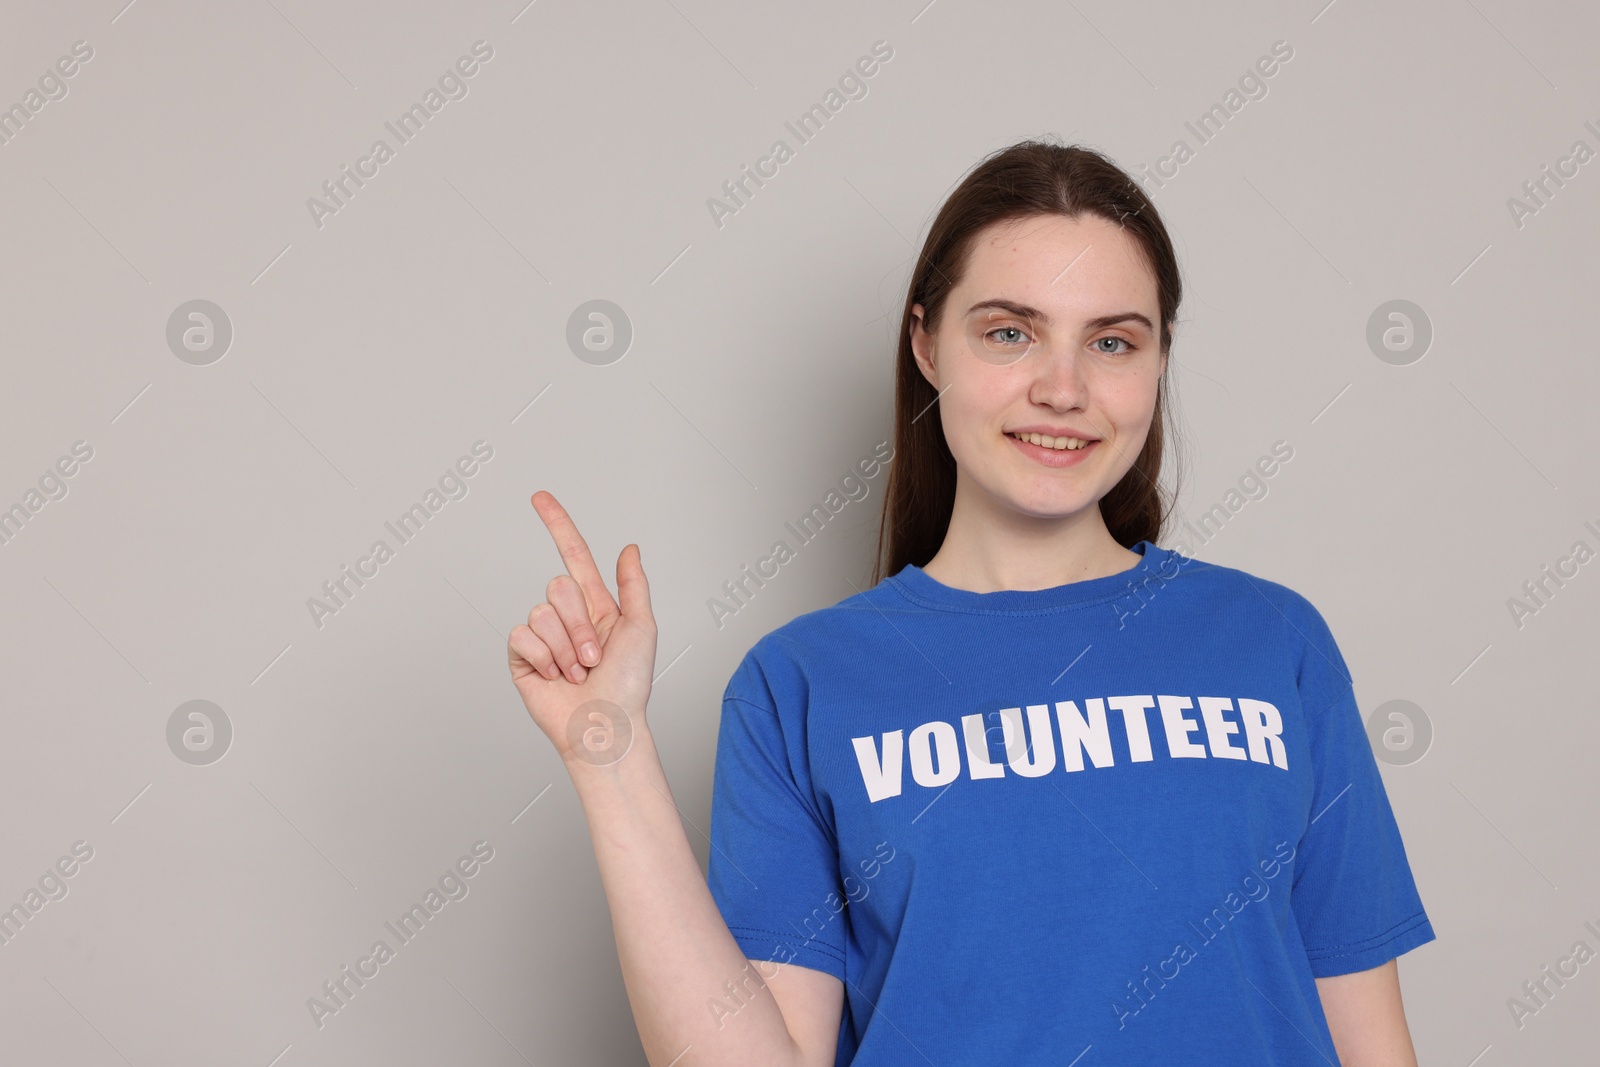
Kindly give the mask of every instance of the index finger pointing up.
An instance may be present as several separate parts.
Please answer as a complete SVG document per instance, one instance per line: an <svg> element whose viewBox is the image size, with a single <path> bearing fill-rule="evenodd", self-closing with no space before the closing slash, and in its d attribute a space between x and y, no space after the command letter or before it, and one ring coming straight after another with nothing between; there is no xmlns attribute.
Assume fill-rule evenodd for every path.
<svg viewBox="0 0 1600 1067"><path fill-rule="evenodd" d="M532 495L531 502L549 531L568 572L583 591L596 623L602 618L619 614L620 610L604 581L583 538L568 514L551 493L541 490Z"/></svg>

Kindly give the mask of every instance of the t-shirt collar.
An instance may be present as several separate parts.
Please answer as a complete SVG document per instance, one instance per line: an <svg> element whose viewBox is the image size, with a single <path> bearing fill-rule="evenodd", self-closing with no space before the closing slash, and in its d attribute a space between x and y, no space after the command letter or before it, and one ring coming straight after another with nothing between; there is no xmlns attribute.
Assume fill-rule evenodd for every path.
<svg viewBox="0 0 1600 1067"><path fill-rule="evenodd" d="M1128 593L1128 588L1168 566L1166 560L1173 552L1142 540L1130 548L1142 558L1132 567L1119 573L1038 590L1001 590L980 593L948 586L931 577L917 564L908 564L887 582L908 599L923 606L937 609L982 614L1001 614L1051 612L1107 601ZM1160 579L1171 577L1171 573L1162 573Z"/></svg>

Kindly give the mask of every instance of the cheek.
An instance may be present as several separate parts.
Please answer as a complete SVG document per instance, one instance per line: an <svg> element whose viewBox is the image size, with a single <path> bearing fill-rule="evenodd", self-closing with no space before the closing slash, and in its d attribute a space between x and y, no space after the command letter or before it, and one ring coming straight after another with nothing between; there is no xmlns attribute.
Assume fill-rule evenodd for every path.
<svg viewBox="0 0 1600 1067"><path fill-rule="evenodd" d="M1135 431L1149 423L1152 418L1159 385L1159 376L1153 370L1134 373L1123 373L1105 381L1099 393L1102 407L1117 426L1125 431Z"/></svg>
<svg viewBox="0 0 1600 1067"><path fill-rule="evenodd" d="M958 396L955 389L950 389L938 400L938 410L946 443L959 465L968 462L970 453L968 442L975 432L974 423L979 415L967 405L964 397Z"/></svg>
<svg viewBox="0 0 1600 1067"><path fill-rule="evenodd" d="M988 443L983 439L998 432L1003 413L1013 401L1003 381L997 381L993 375L980 376L963 376L952 380L938 402L947 440L958 459L962 458L959 450L962 444L969 441L978 446Z"/></svg>

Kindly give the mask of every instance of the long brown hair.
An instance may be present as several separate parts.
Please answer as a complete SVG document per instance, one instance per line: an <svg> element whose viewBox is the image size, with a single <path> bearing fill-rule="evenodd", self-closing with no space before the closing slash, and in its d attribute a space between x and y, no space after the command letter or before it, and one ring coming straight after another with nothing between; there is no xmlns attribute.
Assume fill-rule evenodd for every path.
<svg viewBox="0 0 1600 1067"><path fill-rule="evenodd" d="M896 361L894 452L887 484L872 585L910 564L926 565L942 545L952 513L956 488L956 465L937 418L930 412L939 395L917 367L910 339L913 304L924 305L924 329L935 332L947 295L959 283L976 235L990 224L1037 215L1097 216L1119 224L1141 247L1158 286L1160 349L1169 354L1182 285L1171 241L1155 207L1129 175L1099 152L1080 146L1026 140L997 151L980 162L947 198L931 225L906 295ZM1127 548L1145 539L1155 543L1170 517L1180 478L1176 453L1171 492L1159 484L1165 445L1177 432L1169 410L1170 357L1159 381L1152 423L1143 448L1127 474L1098 503L1111 537Z"/></svg>

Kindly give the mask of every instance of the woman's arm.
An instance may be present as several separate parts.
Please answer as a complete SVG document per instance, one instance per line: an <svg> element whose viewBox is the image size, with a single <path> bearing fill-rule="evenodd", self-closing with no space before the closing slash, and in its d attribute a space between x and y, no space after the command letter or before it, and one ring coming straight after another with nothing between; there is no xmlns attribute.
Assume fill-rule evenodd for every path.
<svg viewBox="0 0 1600 1067"><path fill-rule="evenodd" d="M577 790L592 838L628 996L646 1056L652 1067L822 1067L833 1062L843 1005L843 984L831 975L796 967L779 980L774 965L749 962L717 907L681 824L646 717L658 635L637 544L625 546L617 564L618 599L612 596L575 524L551 494L541 491L532 498L569 571L551 580L544 601L509 635L508 660L513 680L532 718L555 746ZM767 977L778 979L771 992L763 984Z"/></svg>
<svg viewBox="0 0 1600 1067"><path fill-rule="evenodd" d="M822 1067L833 1063L843 1005L843 984L831 975L791 965L783 966L748 961L716 906L683 829L648 728L636 727L628 754L614 763L599 766L569 757L567 764L582 802L610 910L621 970L640 1037L652 1067L703 1067L765 1065L776 1067ZM719 1003L725 1012L729 996L727 982L745 1003L731 1017L718 1020L707 1004ZM775 994L781 985L783 1005L793 1018L786 1019ZM763 988L766 975L775 979L771 993Z"/></svg>
<svg viewBox="0 0 1600 1067"><path fill-rule="evenodd" d="M1386 963L1367 970L1315 980L1337 1054L1343 1067L1418 1067L1403 1008L1396 959Z"/></svg>

